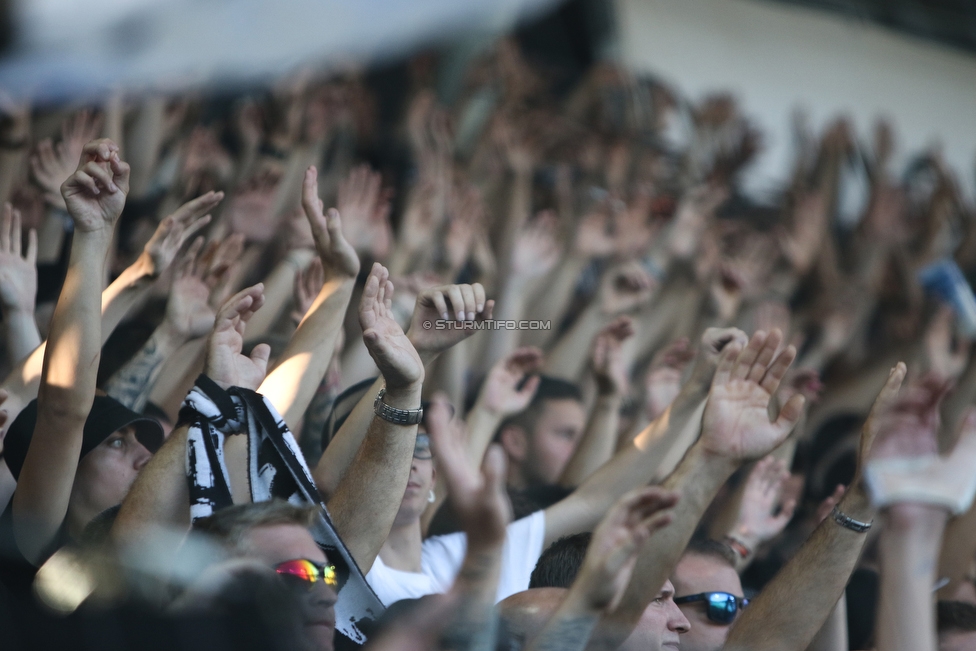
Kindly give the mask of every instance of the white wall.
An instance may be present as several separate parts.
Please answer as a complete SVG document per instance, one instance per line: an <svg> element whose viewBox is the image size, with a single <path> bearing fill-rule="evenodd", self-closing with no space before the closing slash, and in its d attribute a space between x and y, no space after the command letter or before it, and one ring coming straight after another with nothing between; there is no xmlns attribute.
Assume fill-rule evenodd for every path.
<svg viewBox="0 0 976 651"><path fill-rule="evenodd" d="M899 155L937 143L972 195L976 131L976 56L828 13L757 0L615 0L623 61L633 69L656 73L694 99L719 89L731 90L766 133L766 150L750 172L750 188L768 187L789 170L790 153L789 116L796 105L805 107L815 128L820 129L827 120L841 112L852 117L862 141L870 141L870 128L877 115L888 115L897 130Z"/></svg>

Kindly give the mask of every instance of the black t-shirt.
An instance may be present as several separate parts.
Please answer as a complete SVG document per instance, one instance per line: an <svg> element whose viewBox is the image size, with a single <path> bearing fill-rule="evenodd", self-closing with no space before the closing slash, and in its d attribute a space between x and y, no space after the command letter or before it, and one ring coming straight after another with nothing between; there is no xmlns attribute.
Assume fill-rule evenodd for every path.
<svg viewBox="0 0 976 651"><path fill-rule="evenodd" d="M16 543L13 531L12 517L13 497L0 517L0 581L14 598L29 595L38 568L25 558ZM69 541L63 522L53 542L45 557L47 558Z"/></svg>

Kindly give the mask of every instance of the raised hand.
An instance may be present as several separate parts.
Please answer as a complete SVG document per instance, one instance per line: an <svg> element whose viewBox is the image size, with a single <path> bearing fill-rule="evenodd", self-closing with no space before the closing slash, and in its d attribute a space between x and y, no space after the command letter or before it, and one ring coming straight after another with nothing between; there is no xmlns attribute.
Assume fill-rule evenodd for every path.
<svg viewBox="0 0 976 651"><path fill-rule="evenodd" d="M43 190L45 201L56 209L66 210L65 202L60 193L60 187L76 168L86 143L96 138L101 128L101 119L93 116L86 110L81 110L65 120L62 126L62 140L55 147L49 138L38 143L35 154L31 158L31 168L35 179Z"/></svg>
<svg viewBox="0 0 976 651"><path fill-rule="evenodd" d="M78 232L112 231L123 209L129 188L130 167L120 159L118 146L109 139L93 140L85 145L77 168L61 186L61 193L68 211Z"/></svg>
<svg viewBox="0 0 976 651"><path fill-rule="evenodd" d="M722 354L726 347L732 344L738 345L740 350L746 347L750 340L746 333L736 328L708 328L702 336L692 369L688 383L691 387L706 390L711 384Z"/></svg>
<svg viewBox="0 0 976 651"><path fill-rule="evenodd" d="M652 420L662 414L678 395L681 389L682 372L695 355L694 350L685 336L672 342L656 354L652 360L644 380L645 390L645 404L648 417Z"/></svg>
<svg viewBox="0 0 976 651"><path fill-rule="evenodd" d="M485 290L479 282L474 284L442 285L424 290L418 296L410 322L408 333L411 342L425 359L433 357L470 336L476 330L468 328L460 327L438 329L435 324L437 320L449 321L453 319L458 323L490 320L493 314L494 300L485 298Z"/></svg>
<svg viewBox="0 0 976 651"><path fill-rule="evenodd" d="M280 175L271 171L267 171L246 181L236 193L227 207L227 217L233 231L244 235L247 240L260 243L266 243L274 236L279 223L278 216L274 214L274 199L280 180Z"/></svg>
<svg viewBox="0 0 976 651"><path fill-rule="evenodd" d="M159 276L170 266L185 242L210 222L211 217L208 213L216 207L224 197L223 192L209 192L183 204L174 212L161 220L155 232L144 248L144 252L151 264L153 277Z"/></svg>
<svg viewBox="0 0 976 651"><path fill-rule="evenodd" d="M577 225L573 248L577 254L586 257L606 257L613 253L616 246L616 242L613 236L609 231L609 217L607 213L608 206L600 205L584 217Z"/></svg>
<svg viewBox="0 0 976 651"><path fill-rule="evenodd" d="M932 455L938 452L938 432L941 422L939 407L950 387L950 383L931 373L920 378L903 388L902 384L908 369L900 362L891 371L885 385L874 404L862 432L861 451L864 460Z"/></svg>
<svg viewBox="0 0 976 651"><path fill-rule="evenodd" d="M560 249L556 236L558 221L553 211L542 211L530 222L524 227L517 237L512 253L512 273L521 279L526 280L537 278L549 272L559 260Z"/></svg>
<svg viewBox="0 0 976 651"><path fill-rule="evenodd" d="M505 487L505 455L499 446L493 445L488 448L479 472L472 468L468 461L462 429L452 426L450 405L445 395L438 393L433 398L425 414L425 421L438 469L444 478L448 491L449 499L463 531L467 532L468 544L480 547L496 546L505 542L506 528L512 518L512 509Z"/></svg>
<svg viewBox="0 0 976 651"><path fill-rule="evenodd" d="M221 275L227 269L211 271L200 253L203 246L203 238L199 236L183 256L176 269L176 273L171 286L166 308L165 322L172 332L184 340L199 338L212 330L215 320L215 311L211 304L211 292L218 286Z"/></svg>
<svg viewBox="0 0 976 651"><path fill-rule="evenodd" d="M632 318L625 316L618 318L603 328L595 337L591 357L592 371L600 394L621 396L627 392L628 382L628 365L622 350L622 345L625 340L633 336L635 331Z"/></svg>
<svg viewBox="0 0 976 651"><path fill-rule="evenodd" d="M955 312L949 305L941 305L925 333L924 343L930 372L945 380L955 379L963 372L969 359L970 341L961 337L954 342L955 318Z"/></svg>
<svg viewBox="0 0 976 651"><path fill-rule="evenodd" d="M766 456L757 463L748 476L740 505L739 516L730 534L753 551L761 544L777 536L785 527L792 517L796 506L796 499L785 495L785 485L790 476L785 462L772 456Z"/></svg>
<svg viewBox="0 0 976 651"><path fill-rule="evenodd" d="M211 242L206 246L199 262L206 268L205 276L210 292L209 306L215 310L221 306L229 296L232 289L230 281L234 274L234 269L238 266L240 257L243 252L245 243L244 237L239 234L233 234L223 239L219 242Z"/></svg>
<svg viewBox="0 0 976 651"><path fill-rule="evenodd" d="M382 179L380 174L371 170L368 165L361 165L354 168L338 187L337 208L343 219L343 232L357 252L370 254L375 258L384 258L390 251L393 238L391 226L389 221L390 203L388 194L383 191L381 185Z"/></svg>
<svg viewBox="0 0 976 651"><path fill-rule="evenodd" d="M264 303L263 284L259 283L234 295L223 304L217 314L213 329L207 343L206 362L204 372L207 376L223 388L235 386L256 390L264 379L270 354L270 346L262 343L255 346L249 356L242 355L246 323Z"/></svg>
<svg viewBox="0 0 976 651"><path fill-rule="evenodd" d="M374 263L364 288L359 313L359 318L365 345L384 378L388 390L403 389L420 386L424 378L424 365L417 350L394 319L392 312L392 299L394 288L389 279L389 271L379 263Z"/></svg>
<svg viewBox="0 0 976 651"><path fill-rule="evenodd" d="M796 349L790 345L778 355L774 355L782 340L782 332L775 330L768 335L761 331L755 333L744 349L736 342L726 345L715 372L702 421L701 443L708 452L738 462L760 458L779 446L787 437L801 415L804 399L802 395L795 395L782 407L779 416L771 421L769 414L769 402L796 356Z"/></svg>
<svg viewBox="0 0 976 651"><path fill-rule="evenodd" d="M608 270L601 281L599 292L600 309L604 314L615 315L632 310L648 302L651 298L656 283L637 261L630 261L614 267Z"/></svg>
<svg viewBox="0 0 976 651"><path fill-rule="evenodd" d="M301 322L321 290L325 280L321 259L315 257L305 270L299 270L296 275L294 286L294 309L292 313L292 317L296 324Z"/></svg>
<svg viewBox="0 0 976 651"><path fill-rule="evenodd" d="M573 589L583 588L588 606L597 611L611 612L615 609L631 579L637 556L642 546L654 532L670 524L672 516L668 510L676 504L679 497L677 493L653 486L649 486L632 491L623 496L610 510L594 531L591 542L578 575Z"/></svg>
<svg viewBox="0 0 976 651"><path fill-rule="evenodd" d="M0 221L0 302L6 319L14 312L29 315L33 318L37 288L37 272L36 263L38 243L35 229L29 230L26 254L22 258L22 232L20 212L13 209L10 203L5 203Z"/></svg>
<svg viewBox="0 0 976 651"><path fill-rule="evenodd" d="M306 172L303 183L302 198L302 206L311 227L316 249L322 261L324 271L327 279L350 278L355 279L359 272L360 263L354 247L344 238L342 227L342 220L338 211L331 208L327 214L323 214L324 204L318 196L317 169L312 165Z"/></svg>
<svg viewBox="0 0 976 651"><path fill-rule="evenodd" d="M533 347L520 347L496 363L487 375L479 396L478 405L502 418L523 411L531 401L539 385L540 377L534 374L543 366L543 351Z"/></svg>

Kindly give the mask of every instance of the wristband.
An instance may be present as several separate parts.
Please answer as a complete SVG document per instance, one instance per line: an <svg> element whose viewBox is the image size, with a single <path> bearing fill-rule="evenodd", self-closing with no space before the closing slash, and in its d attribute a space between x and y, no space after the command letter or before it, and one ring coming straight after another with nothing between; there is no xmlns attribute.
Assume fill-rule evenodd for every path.
<svg viewBox="0 0 976 651"><path fill-rule="evenodd" d="M834 521L841 526L857 533L863 533L867 531L871 528L873 521L865 523L854 519L841 512L835 504L831 512L831 515Z"/></svg>
<svg viewBox="0 0 976 651"><path fill-rule="evenodd" d="M391 423L398 425L417 425L422 421L423 415L423 406L417 409L405 410L393 407L382 401L386 393L386 389L384 388L379 391L374 401L374 414Z"/></svg>
<svg viewBox="0 0 976 651"><path fill-rule="evenodd" d="M743 560L747 559L752 553L750 549L741 541L731 536L726 535L724 539L724 543L733 550L740 559Z"/></svg>

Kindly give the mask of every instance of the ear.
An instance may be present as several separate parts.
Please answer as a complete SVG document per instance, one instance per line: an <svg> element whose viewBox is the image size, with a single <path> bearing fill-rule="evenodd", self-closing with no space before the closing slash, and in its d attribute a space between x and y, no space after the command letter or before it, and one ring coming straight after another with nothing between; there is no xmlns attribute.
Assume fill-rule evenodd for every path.
<svg viewBox="0 0 976 651"><path fill-rule="evenodd" d="M504 427L499 434L499 441L510 463L519 463L525 460L528 450L528 438L524 429L517 425L511 424Z"/></svg>

